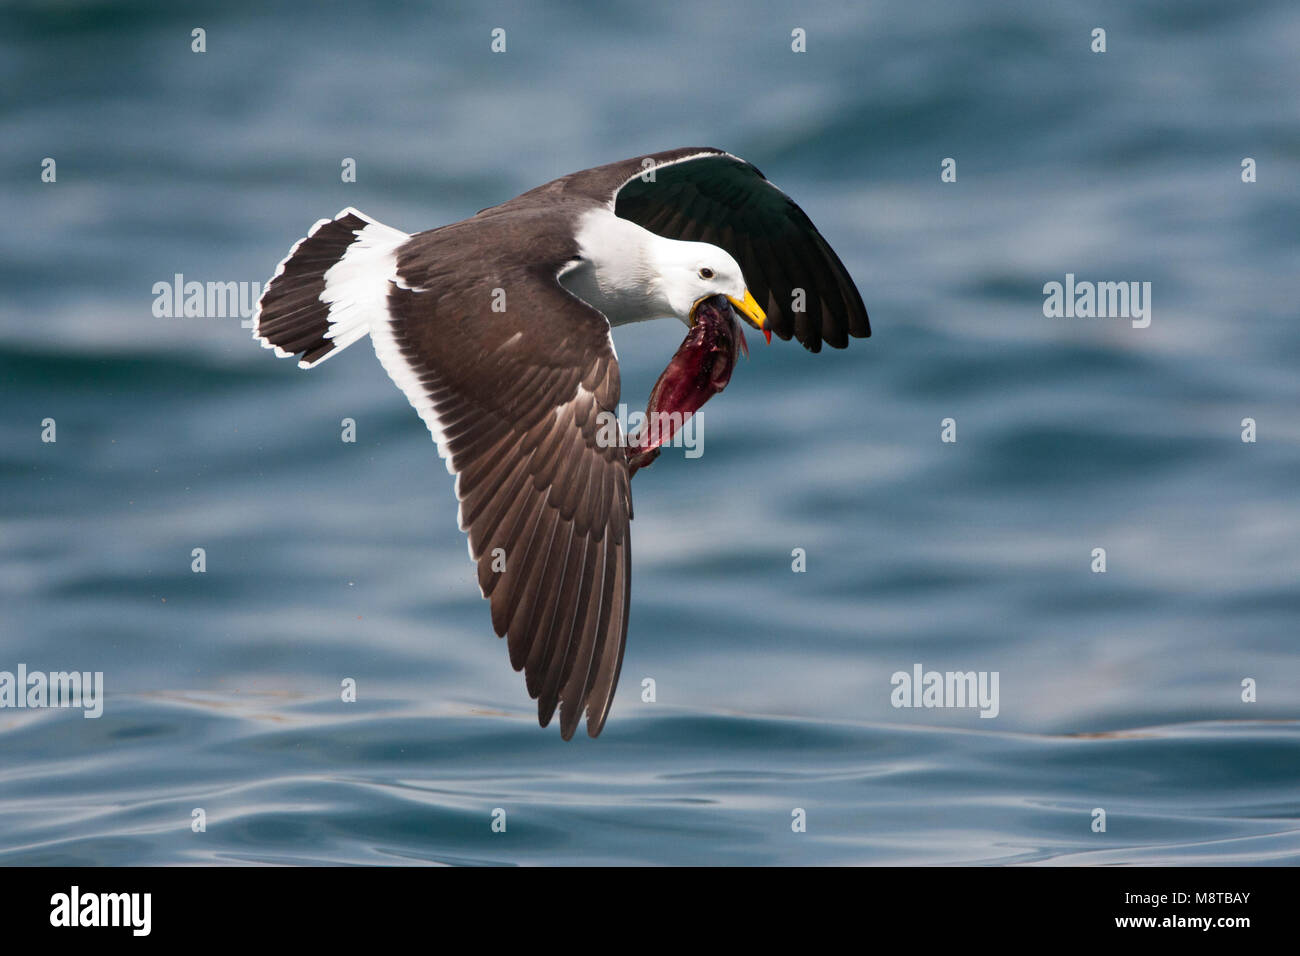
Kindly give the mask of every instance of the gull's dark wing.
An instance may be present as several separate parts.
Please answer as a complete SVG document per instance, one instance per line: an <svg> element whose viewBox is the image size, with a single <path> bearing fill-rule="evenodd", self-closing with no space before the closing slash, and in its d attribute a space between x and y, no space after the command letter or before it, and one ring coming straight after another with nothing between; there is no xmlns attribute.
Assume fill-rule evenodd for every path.
<svg viewBox="0 0 1300 956"><path fill-rule="evenodd" d="M538 702L539 722L545 727L559 706L562 737L571 738L585 708L589 735L601 733L616 688L627 631L630 590L630 486L624 448L609 439L609 419L619 402L619 370L606 319L558 285L555 263L529 259L508 235L488 237L473 253L476 226L473 221L415 236L397 252L397 278L388 286L388 324L377 323L371 334L382 363L428 424L456 482L460 519L497 634L507 638L511 665L525 672L527 690ZM483 260L482 249L497 249L495 256Z"/></svg>
<svg viewBox="0 0 1300 956"><path fill-rule="evenodd" d="M766 312L770 329L784 341L793 337L811 351L818 352L823 341L835 348L846 347L850 337L870 336L868 313L853 281L842 262L800 207L749 163L724 151L703 147L688 147L631 159L573 174L544 187L613 201L616 214L668 238L709 242L728 251L740 264L750 290ZM796 290L802 290L802 310L798 309Z"/></svg>

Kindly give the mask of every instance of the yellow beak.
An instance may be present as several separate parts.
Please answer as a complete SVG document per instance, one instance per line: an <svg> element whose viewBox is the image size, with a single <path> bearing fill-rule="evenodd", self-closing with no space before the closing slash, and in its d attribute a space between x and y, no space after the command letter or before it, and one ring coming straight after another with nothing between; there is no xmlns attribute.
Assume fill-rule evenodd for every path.
<svg viewBox="0 0 1300 956"><path fill-rule="evenodd" d="M728 300L740 315L746 319L756 328L762 331L766 340L770 345L771 335L770 330L766 328L766 315L750 292L746 288L743 300L738 301L735 297L727 296Z"/></svg>

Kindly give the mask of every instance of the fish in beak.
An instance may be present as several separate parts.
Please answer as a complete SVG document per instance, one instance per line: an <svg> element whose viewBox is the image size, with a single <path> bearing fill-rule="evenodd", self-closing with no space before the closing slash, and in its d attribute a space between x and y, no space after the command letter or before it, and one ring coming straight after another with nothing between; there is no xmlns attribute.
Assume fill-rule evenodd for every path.
<svg viewBox="0 0 1300 956"><path fill-rule="evenodd" d="M747 351L742 330L729 296L715 295L699 300L692 309L689 330L681 345L653 387L646 409L646 426L627 438L627 456L631 474L651 463L659 455L661 446L670 442L678 429L711 397L724 389L729 381L739 354ZM754 303L754 308L761 320L763 314Z"/></svg>

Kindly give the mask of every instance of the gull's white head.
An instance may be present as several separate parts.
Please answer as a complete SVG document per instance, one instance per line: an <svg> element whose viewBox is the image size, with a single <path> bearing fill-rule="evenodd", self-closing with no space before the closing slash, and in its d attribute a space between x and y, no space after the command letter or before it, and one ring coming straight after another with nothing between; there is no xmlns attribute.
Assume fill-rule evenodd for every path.
<svg viewBox="0 0 1300 956"><path fill-rule="evenodd" d="M708 243L661 239L653 245L654 268L657 273L659 296L673 314L689 325L694 306L703 299L721 294L730 301L738 314L755 328L763 330L766 319L757 302L749 292L740 266L733 257L724 250Z"/></svg>

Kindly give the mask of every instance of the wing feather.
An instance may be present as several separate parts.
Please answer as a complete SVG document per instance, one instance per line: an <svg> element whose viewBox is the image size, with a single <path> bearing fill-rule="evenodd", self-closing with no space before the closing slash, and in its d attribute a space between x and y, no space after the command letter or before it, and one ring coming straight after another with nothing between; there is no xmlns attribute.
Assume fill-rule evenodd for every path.
<svg viewBox="0 0 1300 956"><path fill-rule="evenodd" d="M585 709L589 734L596 736L604 725L614 693L627 630L626 587L630 579L630 490L624 448L601 446L603 412L613 416L619 397L618 368L605 318L562 288L556 278L561 263L539 263L501 236L491 245L501 256L476 274L442 268L432 261L455 250L458 239L435 232L418 235L398 250L398 279L389 289L389 321L371 335L385 367L428 422L456 479L461 521L496 633L506 638L512 667L524 671L527 690L538 700L538 721L545 727L561 705L561 735L570 739ZM493 289L505 289L508 312L492 312Z"/></svg>

